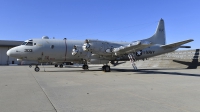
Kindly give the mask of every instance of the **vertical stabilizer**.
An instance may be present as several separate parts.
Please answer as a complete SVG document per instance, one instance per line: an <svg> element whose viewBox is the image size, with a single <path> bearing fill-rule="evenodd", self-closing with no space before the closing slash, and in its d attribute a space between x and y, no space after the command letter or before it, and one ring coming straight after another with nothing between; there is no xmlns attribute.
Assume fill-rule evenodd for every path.
<svg viewBox="0 0 200 112"><path fill-rule="evenodd" d="M155 34L151 37L146 40L153 42L151 43L155 44L158 44L165 45L166 43L165 28L164 24L164 20L161 18L157 27Z"/></svg>

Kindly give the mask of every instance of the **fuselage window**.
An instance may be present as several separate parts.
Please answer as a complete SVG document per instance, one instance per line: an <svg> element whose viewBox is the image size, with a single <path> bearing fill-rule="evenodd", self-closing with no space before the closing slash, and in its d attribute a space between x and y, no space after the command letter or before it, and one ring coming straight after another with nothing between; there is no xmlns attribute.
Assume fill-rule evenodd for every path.
<svg viewBox="0 0 200 112"><path fill-rule="evenodd" d="M25 45L28 46L33 46L33 42L29 42Z"/></svg>
<svg viewBox="0 0 200 112"><path fill-rule="evenodd" d="M54 45L51 45L50 48L53 49L54 47Z"/></svg>

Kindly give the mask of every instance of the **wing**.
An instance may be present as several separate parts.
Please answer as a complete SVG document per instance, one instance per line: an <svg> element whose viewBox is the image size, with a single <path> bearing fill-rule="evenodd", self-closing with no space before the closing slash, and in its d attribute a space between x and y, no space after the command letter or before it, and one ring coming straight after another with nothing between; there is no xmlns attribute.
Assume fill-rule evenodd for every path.
<svg viewBox="0 0 200 112"><path fill-rule="evenodd" d="M165 45L160 46L165 49L166 49L172 48L181 47L181 45L188 43L195 40L192 39L187 40L183 41L170 44L166 45Z"/></svg>
<svg viewBox="0 0 200 112"><path fill-rule="evenodd" d="M145 41L138 41L134 42L130 44L123 46L118 47L113 49L113 52L117 55L123 54L127 54L133 52L146 48L150 46L152 46L151 42Z"/></svg>

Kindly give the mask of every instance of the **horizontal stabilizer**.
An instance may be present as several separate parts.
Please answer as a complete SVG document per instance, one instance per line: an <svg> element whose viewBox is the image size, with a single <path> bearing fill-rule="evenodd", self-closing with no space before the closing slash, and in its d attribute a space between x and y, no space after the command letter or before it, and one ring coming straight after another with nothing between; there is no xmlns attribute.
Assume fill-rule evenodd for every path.
<svg viewBox="0 0 200 112"><path fill-rule="evenodd" d="M178 48L191 48L191 46L181 46Z"/></svg>
<svg viewBox="0 0 200 112"><path fill-rule="evenodd" d="M166 49L179 47L184 44L188 43L195 40L192 39L187 40L183 41L170 44L166 45L162 45L161 47Z"/></svg>

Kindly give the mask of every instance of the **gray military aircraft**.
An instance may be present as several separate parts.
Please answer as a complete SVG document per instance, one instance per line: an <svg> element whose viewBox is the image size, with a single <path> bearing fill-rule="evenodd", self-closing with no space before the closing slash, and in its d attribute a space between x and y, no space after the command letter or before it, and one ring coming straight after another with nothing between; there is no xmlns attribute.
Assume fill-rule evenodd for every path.
<svg viewBox="0 0 200 112"><path fill-rule="evenodd" d="M185 48L188 46L180 46L187 43L193 41L193 39L190 39L166 45L165 29L164 25L164 21L165 20L161 19L156 30L155 34L149 38L128 43L129 42L111 42L99 40L90 39L82 40L67 40L65 37L63 40L55 39L49 39L46 35L41 39L32 39L24 41L21 45L13 48L7 51L7 56L15 57L21 60L37 61L39 63L54 62L59 63L68 62L72 62L76 63L83 64L82 68L85 70L88 69L88 64L103 64L102 70L106 72L110 72L110 66L107 64L110 62L112 63L118 61L125 61L130 60L132 63L134 69L138 69L135 65L134 61L151 57L170 52L177 50L179 48ZM35 70L37 73L40 69L36 63Z"/></svg>

